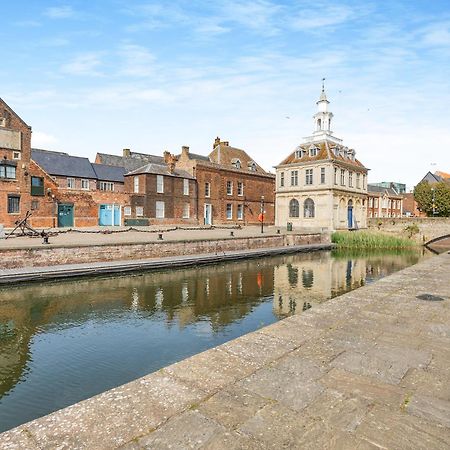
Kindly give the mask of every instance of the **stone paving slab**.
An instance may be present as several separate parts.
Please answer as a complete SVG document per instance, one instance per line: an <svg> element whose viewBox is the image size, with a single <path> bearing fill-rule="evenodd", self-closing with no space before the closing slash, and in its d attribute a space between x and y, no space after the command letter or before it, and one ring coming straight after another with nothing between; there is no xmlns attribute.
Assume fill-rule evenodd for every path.
<svg viewBox="0 0 450 450"><path fill-rule="evenodd" d="M281 449L412 449L441 450L450 448L450 282L450 254L442 254L294 316L167 367L155 373L9 431L0 435L0 449L85 449Z"/></svg>

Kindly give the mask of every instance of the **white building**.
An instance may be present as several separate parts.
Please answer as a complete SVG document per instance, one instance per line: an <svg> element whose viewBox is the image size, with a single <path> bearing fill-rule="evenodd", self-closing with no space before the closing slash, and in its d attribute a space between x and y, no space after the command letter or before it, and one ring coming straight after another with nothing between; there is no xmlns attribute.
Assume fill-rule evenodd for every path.
<svg viewBox="0 0 450 450"><path fill-rule="evenodd" d="M315 131L286 158L276 168L276 216L275 221L277 226L286 226L290 221L294 228L325 228L329 230L361 228L366 228L367 206L367 169L355 156L355 151L345 146L340 139L334 136L331 130L332 113L328 109L329 103L323 85L318 104L318 112L313 116Z"/></svg>

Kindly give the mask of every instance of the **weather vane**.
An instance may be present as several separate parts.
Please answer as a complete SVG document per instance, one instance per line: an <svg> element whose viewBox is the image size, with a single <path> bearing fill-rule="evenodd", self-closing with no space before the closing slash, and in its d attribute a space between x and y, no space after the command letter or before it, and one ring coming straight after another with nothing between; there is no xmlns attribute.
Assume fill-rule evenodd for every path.
<svg viewBox="0 0 450 450"><path fill-rule="evenodd" d="M322 91L324 91L324 84L325 78L322 78Z"/></svg>

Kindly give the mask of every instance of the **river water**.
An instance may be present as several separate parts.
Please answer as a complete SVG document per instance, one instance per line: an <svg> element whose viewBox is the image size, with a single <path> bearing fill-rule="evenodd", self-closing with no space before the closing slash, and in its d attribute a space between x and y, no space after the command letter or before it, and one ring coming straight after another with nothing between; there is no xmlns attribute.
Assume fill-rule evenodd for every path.
<svg viewBox="0 0 450 450"><path fill-rule="evenodd" d="M34 284L0 290L0 432L8 429L142 376L177 361L267 325L292 314L300 314L322 302L418 262L424 255L419 252L346 253L321 251L312 253L270 257L185 269L155 272L121 277L83 279L66 282Z"/></svg>

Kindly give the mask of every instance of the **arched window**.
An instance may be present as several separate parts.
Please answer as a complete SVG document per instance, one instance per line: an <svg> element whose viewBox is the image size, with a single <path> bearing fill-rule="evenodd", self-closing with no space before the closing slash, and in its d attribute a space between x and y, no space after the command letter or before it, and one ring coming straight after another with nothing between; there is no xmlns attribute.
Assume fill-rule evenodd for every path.
<svg viewBox="0 0 450 450"><path fill-rule="evenodd" d="M317 130L321 130L322 128L322 122L320 118L317 120Z"/></svg>
<svg viewBox="0 0 450 450"><path fill-rule="evenodd" d="M292 198L289 204L289 217L299 217L299 204L298 200Z"/></svg>
<svg viewBox="0 0 450 450"><path fill-rule="evenodd" d="M309 198L304 201L304 217L307 218L311 218L315 217L315 208L314 201L310 198Z"/></svg>

